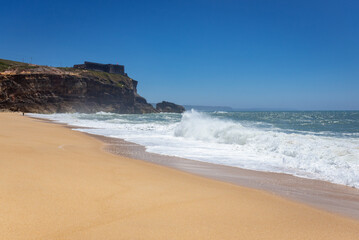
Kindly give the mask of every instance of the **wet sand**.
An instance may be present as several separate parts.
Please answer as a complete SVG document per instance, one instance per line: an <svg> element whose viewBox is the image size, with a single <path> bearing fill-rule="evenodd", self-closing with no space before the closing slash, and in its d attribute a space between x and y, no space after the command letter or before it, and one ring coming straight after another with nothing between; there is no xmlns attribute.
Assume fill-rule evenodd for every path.
<svg viewBox="0 0 359 240"><path fill-rule="evenodd" d="M263 191L214 180L155 164L109 153L103 150L103 142L79 132L73 131L60 125L42 122L13 113L0 113L0 239L277 239L356 239L359 234L359 221L323 211Z"/></svg>
<svg viewBox="0 0 359 240"><path fill-rule="evenodd" d="M242 186L264 190L277 194L286 198L304 203L331 212L339 214L359 220L359 189L337 184L330 183L325 181L301 178L286 174L256 171L239 168L191 160L182 158L151 153L145 151L145 147L122 139L118 139L89 134L87 134L106 143L105 149L112 153L132 158L139 159L169 167L190 173L213 179L231 183Z"/></svg>
<svg viewBox="0 0 359 240"><path fill-rule="evenodd" d="M287 174L281 173L264 172L244 169L236 167L214 164L198 161L146 152L145 147L141 145L116 138L107 137L85 133L88 135L98 139L106 144L104 149L109 152L115 154L145 161L169 167L197 175L238 185L267 191L289 199L307 204L323 210L359 220L359 189L319 180L301 178ZM62 124L45 119L36 118L41 121L50 122L64 126L71 129L86 129L86 127L81 127Z"/></svg>

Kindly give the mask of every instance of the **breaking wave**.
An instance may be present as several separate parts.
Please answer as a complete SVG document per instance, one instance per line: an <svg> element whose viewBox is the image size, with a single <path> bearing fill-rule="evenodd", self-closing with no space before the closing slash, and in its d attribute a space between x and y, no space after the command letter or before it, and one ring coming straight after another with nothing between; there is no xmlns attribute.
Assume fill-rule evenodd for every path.
<svg viewBox="0 0 359 240"><path fill-rule="evenodd" d="M181 157L213 163L263 171L281 172L303 177L318 179L359 188L359 140L357 132L343 132L329 131L322 122L330 118L320 113L316 115L305 113L288 114L277 116L277 113L239 113L221 112L207 113L192 111L188 111L183 114L161 114L127 115L103 113L91 114L66 114L36 115L72 125L91 128L78 130L100 135L120 138L144 145L149 152ZM350 124L357 124L356 120L352 120L345 116L344 120ZM331 128L336 128L338 120L330 120ZM310 127L318 123L317 131L309 131ZM284 126L276 123L284 120L291 123ZM299 127L293 128L294 120L300 123Z"/></svg>

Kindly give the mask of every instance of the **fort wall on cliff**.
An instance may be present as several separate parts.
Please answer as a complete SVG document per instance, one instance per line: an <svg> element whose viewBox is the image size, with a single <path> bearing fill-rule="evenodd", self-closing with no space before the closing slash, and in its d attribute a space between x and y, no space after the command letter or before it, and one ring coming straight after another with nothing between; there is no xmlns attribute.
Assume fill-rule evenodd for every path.
<svg viewBox="0 0 359 240"><path fill-rule="evenodd" d="M116 74L127 75L125 72L124 67L124 65L107 64L103 64L99 63L89 62L85 61L84 64L82 64L74 65L74 68L90 70L99 71Z"/></svg>

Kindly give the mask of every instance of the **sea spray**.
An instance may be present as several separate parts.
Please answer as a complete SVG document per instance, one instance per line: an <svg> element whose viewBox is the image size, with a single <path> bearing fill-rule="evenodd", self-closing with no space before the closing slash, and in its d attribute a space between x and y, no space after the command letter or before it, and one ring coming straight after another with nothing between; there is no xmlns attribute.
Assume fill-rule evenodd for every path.
<svg viewBox="0 0 359 240"><path fill-rule="evenodd" d="M149 152L181 157L213 163L264 171L283 172L303 177L319 179L350 186L359 187L359 112L217 112L207 113L192 111L188 111L183 114L157 114L129 115L108 113L86 114L70 114L34 115L73 125L91 128L77 130L101 135L120 138L144 145Z"/></svg>
<svg viewBox="0 0 359 240"><path fill-rule="evenodd" d="M192 111L184 113L182 118L180 122L175 129L174 134L175 136L199 140L206 142L212 142L230 144L237 144L242 145L246 144L248 138L252 138L254 129L251 130L242 126L240 123L236 123L230 120L221 120L217 118L210 117L209 115L192 110Z"/></svg>

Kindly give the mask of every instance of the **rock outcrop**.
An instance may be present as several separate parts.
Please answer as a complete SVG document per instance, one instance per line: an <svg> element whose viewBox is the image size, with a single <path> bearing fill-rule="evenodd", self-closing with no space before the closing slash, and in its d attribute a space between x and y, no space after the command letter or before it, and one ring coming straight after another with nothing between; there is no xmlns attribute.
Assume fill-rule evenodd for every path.
<svg viewBox="0 0 359 240"><path fill-rule="evenodd" d="M39 113L58 113L71 112L92 113L100 111L119 113L148 113L159 112L153 106L147 103L146 99L137 94L137 82L125 75L80 69L70 68L58 68L27 64L0 59L0 109L16 111Z"/></svg>
<svg viewBox="0 0 359 240"><path fill-rule="evenodd" d="M158 110L160 112L166 112L181 113L185 111L185 108L183 106L175 104L170 102L162 101L161 103L157 103L156 106L156 110Z"/></svg>

